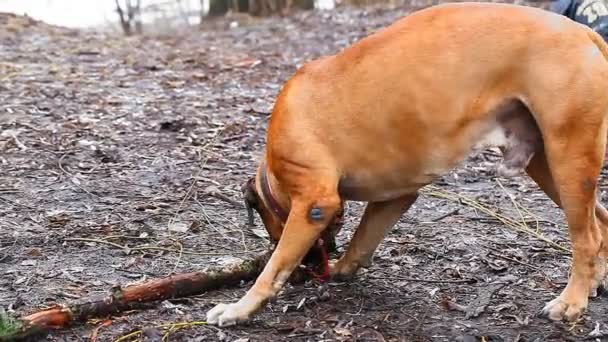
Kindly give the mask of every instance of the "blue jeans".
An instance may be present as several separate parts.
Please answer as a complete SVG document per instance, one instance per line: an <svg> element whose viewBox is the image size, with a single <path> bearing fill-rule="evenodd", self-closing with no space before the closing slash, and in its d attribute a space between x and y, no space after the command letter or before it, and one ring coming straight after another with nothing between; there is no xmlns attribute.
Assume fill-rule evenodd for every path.
<svg viewBox="0 0 608 342"><path fill-rule="evenodd" d="M557 0L552 2L549 9L553 12L563 15L577 22L589 27L602 36L606 42L608 39L608 0Z"/></svg>

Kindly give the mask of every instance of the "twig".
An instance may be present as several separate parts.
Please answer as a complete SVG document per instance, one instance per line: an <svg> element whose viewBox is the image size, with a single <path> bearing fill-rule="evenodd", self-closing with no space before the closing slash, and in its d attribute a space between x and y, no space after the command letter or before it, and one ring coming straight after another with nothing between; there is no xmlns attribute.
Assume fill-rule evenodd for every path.
<svg viewBox="0 0 608 342"><path fill-rule="evenodd" d="M105 320L95 328L91 334L89 338L89 341L92 342L96 342L98 339L99 331L103 328L108 326L111 325L112 321L110 320Z"/></svg>
<svg viewBox="0 0 608 342"><path fill-rule="evenodd" d="M230 232L234 231L238 232L241 236L241 241L243 248L244 252L248 251L249 249L246 243L244 230L239 228L233 221L229 220L223 216L218 217L227 222L232 226L234 226L235 230L231 230L228 226L223 224L217 220L213 220L221 225L225 229L220 230L215 228L211 223L211 217L208 215L204 205L199 201L197 197L195 197L195 201L201 208L203 216L209 225L211 227L225 239L231 240L235 238L229 236L223 231L230 231Z"/></svg>
<svg viewBox="0 0 608 342"><path fill-rule="evenodd" d="M552 224L556 226L558 225L556 222L539 217L537 214L533 213L528 209L515 200L514 196L508 193L508 192L498 180L496 180L499 185L502 189L507 195L510 199L515 208L519 213L521 218L521 222L527 225L530 220L525 220L519 209L523 210L525 212L531 217L532 217L534 222L536 226L536 233L540 233L540 221Z"/></svg>
<svg viewBox="0 0 608 342"><path fill-rule="evenodd" d="M465 313L467 310L467 306L459 304L453 301L448 298L445 298L443 301L443 306L444 304L446 308L451 311L459 311Z"/></svg>
<svg viewBox="0 0 608 342"><path fill-rule="evenodd" d="M128 251L130 250L129 247L121 245L108 241L99 239L83 238L65 238L64 241L71 241L90 242L104 244Z"/></svg>
<svg viewBox="0 0 608 342"><path fill-rule="evenodd" d="M200 168L198 169L193 181L186 193L182 199L178 207L175 212L174 216L170 219L168 223L168 228L173 224L179 213L179 212L183 207L187 199L190 197L197 182L196 180L199 176L207 162L210 155L207 155L202 164ZM216 139L218 139L222 132L223 131L218 131L212 139L207 143L200 148L203 149L210 145L208 144L214 143Z"/></svg>
<svg viewBox="0 0 608 342"><path fill-rule="evenodd" d="M438 217L430 220L432 221L430 222L438 222L448 217L459 213L460 209L458 208L454 210Z"/></svg>
<svg viewBox="0 0 608 342"><path fill-rule="evenodd" d="M18 139L16 134L12 133L10 134L13 139L15 143L22 151L26 151L28 149L26 145L24 144Z"/></svg>
<svg viewBox="0 0 608 342"><path fill-rule="evenodd" d="M225 234L224 230L230 230L229 227L223 224L217 220L213 220L213 221L218 223L218 224L222 225L223 230L217 229L213 226L212 222L212 218L210 216L207 212L205 207L195 196L195 202L200 206L202 214L206 221L209 227L214 230L219 234L225 239L229 240L232 238L226 234ZM222 216L220 216L221 219L226 219ZM229 222L232 223L234 222Z"/></svg>
<svg viewBox="0 0 608 342"><path fill-rule="evenodd" d="M169 252L174 253L178 253L181 251L168 248L153 246L142 246L136 247L131 248L131 251L152 250L157 250ZM192 252L185 250L181 253L190 255L207 256L224 256L228 253L206 253ZM246 254L252 252L260 252L259 251L230 251L230 254Z"/></svg>
<svg viewBox="0 0 608 342"><path fill-rule="evenodd" d="M420 191L420 192L428 195L449 200L463 204L478 210L486 214L495 218L508 227L536 238L561 251L568 255L571 251L569 249L549 239L538 232L533 231L513 218L500 214L475 200L469 198L449 191L443 190L434 186L428 186Z"/></svg>
<svg viewBox="0 0 608 342"><path fill-rule="evenodd" d="M65 238L64 241L71 241L92 242L97 243L104 244L121 249L128 253L135 251L156 250L174 253L183 254L202 256L223 256L227 253L209 253L191 252L183 249L183 245L180 249L174 249L162 247L154 246L143 246L131 247L125 246L108 241L104 240L97 239L83 238ZM245 254L253 252L261 252L258 250L256 251L230 251L230 254Z"/></svg>
<svg viewBox="0 0 608 342"><path fill-rule="evenodd" d="M0 200L5 202L8 203L25 208L33 210L39 210L39 208L37 208L20 203L17 202L6 198L1 196L0 195Z"/></svg>
<svg viewBox="0 0 608 342"><path fill-rule="evenodd" d="M105 239L107 240L112 239L132 239L147 240L152 238L149 236L134 236L126 235L122 234L124 235L109 235L104 238Z"/></svg>
<svg viewBox="0 0 608 342"><path fill-rule="evenodd" d="M420 331L424 322L425 321L428 314L432 307L429 302L429 306L428 304L427 307L420 320L418 320L418 323L414 331L414 333L415 335L419 334Z"/></svg>
<svg viewBox="0 0 608 342"><path fill-rule="evenodd" d="M541 268L522 261L506 256L502 254L497 250L491 247L486 247L491 250L490 253L495 256L502 259L520 264L521 265L526 266L533 269L544 272L545 270Z"/></svg>
<svg viewBox="0 0 608 342"><path fill-rule="evenodd" d="M526 229L530 229L529 228L523 215L519 208L518 204L513 197L504 187L501 182L497 179L496 180L496 181L499 186L505 193L512 203L515 209L519 215L521 219L521 221L523 225ZM537 223L537 229L538 227L538 221Z"/></svg>
<svg viewBox="0 0 608 342"><path fill-rule="evenodd" d="M209 192L205 193L205 195L219 199L232 205L237 208L243 208L243 203L237 201L227 196L215 191L211 192Z"/></svg>
<svg viewBox="0 0 608 342"><path fill-rule="evenodd" d="M4 260L9 254L9 251L13 248L14 248L18 240L19 239L15 238L12 244L5 247L0 248L1 251L4 251L2 256L0 258L0 262Z"/></svg>
<svg viewBox="0 0 608 342"><path fill-rule="evenodd" d="M435 279L417 278L413 278L405 277L398 275L382 270L377 270L377 271L391 276L392 277L396 279L413 282L432 283L474 283L478 280L471 278L455 280L445 280Z"/></svg>
<svg viewBox="0 0 608 342"><path fill-rule="evenodd" d="M166 337L173 329L178 329L186 327L198 326L202 326L207 325L207 322L201 321L196 321L192 322L184 322L167 324L155 326L152 328L161 329L168 329ZM125 341L133 337L137 337L142 335L143 330L137 330L126 335L122 336L112 342L120 342Z"/></svg>
<svg viewBox="0 0 608 342"><path fill-rule="evenodd" d="M127 269L121 268L115 268L116 272L117 271L123 272L139 276L143 275L147 275L153 277L157 277L160 275L144 271L132 271Z"/></svg>
<svg viewBox="0 0 608 342"><path fill-rule="evenodd" d="M90 195L96 197L101 197L97 195L92 193L80 185L76 183L73 179L75 176L63 168L62 162L63 160L67 155L67 153L65 153L59 158L58 162L58 166L61 171L68 176L70 183L71 183L78 188Z"/></svg>
<svg viewBox="0 0 608 342"><path fill-rule="evenodd" d="M494 217L475 217L464 215L462 216L468 220L476 221L484 223L492 223L501 222L502 224L502 221ZM555 223L549 220L533 220L529 219L524 222L528 223L543 222L553 224Z"/></svg>
<svg viewBox="0 0 608 342"><path fill-rule="evenodd" d="M170 274L174 274L176 271L182 258L184 250L183 245L179 240L172 238L169 239L173 240L179 247L179 253L178 258L175 264L173 269Z"/></svg>

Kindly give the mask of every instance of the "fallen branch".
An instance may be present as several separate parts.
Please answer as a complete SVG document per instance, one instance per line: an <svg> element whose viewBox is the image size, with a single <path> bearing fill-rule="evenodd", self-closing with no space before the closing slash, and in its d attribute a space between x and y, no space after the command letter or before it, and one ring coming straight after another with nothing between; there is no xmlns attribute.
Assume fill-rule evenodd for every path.
<svg viewBox="0 0 608 342"><path fill-rule="evenodd" d="M430 185L421 190L420 192L434 197L441 198L465 205L480 211L489 216L494 218L509 227L515 230L529 235L548 244L564 254L571 254L570 249L555 242L543 235L538 228L535 230L527 226L525 220L522 222L506 215L501 214L489 207L475 200L459 194L450 191L444 190L438 187Z"/></svg>
<svg viewBox="0 0 608 342"><path fill-rule="evenodd" d="M236 285L243 281L254 280L260 273L272 254L268 252L251 259L217 270L179 274L138 284L132 285L122 288L118 286L111 289L109 294L85 299L37 312L21 318L13 318L0 312L0 341L15 341L27 338L49 330L66 328L76 323L84 322L89 319L103 317L125 311L141 308L153 302L168 299L196 295L223 287ZM298 283L310 278L309 274L299 267L288 280L292 283Z"/></svg>

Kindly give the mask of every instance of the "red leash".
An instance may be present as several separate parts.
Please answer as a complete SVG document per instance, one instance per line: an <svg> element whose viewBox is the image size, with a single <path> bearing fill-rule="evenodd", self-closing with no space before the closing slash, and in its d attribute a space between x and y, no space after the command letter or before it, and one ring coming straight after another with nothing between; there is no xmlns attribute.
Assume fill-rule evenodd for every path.
<svg viewBox="0 0 608 342"><path fill-rule="evenodd" d="M319 274L314 271L313 268L309 267L306 268L313 278L317 280L322 283L327 281L330 277L329 268L329 256L327 251L321 238L317 242L321 250L322 256L323 269L323 273Z"/></svg>
<svg viewBox="0 0 608 342"><path fill-rule="evenodd" d="M317 239L317 247L321 248L322 258L322 264L323 270L321 274L315 272L312 267L307 267L306 270L310 273L313 278L322 283L327 281L330 279L329 262L329 254L325 245L323 239ZM344 224L344 219L345 209L342 204L341 209L334 219L332 225L333 225L339 228Z"/></svg>

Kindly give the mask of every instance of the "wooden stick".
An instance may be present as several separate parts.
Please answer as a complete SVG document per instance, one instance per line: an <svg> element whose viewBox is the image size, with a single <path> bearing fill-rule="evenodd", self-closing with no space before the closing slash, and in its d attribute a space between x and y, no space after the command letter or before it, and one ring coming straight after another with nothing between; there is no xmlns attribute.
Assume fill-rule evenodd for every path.
<svg viewBox="0 0 608 342"><path fill-rule="evenodd" d="M223 269L206 272L195 272L175 275L125 287L118 286L111 289L109 294L95 297L87 298L34 313L18 319L11 318L5 315L0 315L0 341L18 341L49 330L66 328L76 323L82 322L95 317L105 317L109 315L150 305L151 302L168 299L196 295L226 286L232 286L244 281L253 280L260 274L270 257L271 253L267 252L256 257L227 267ZM302 268L297 268L289 279L290 283L298 283L310 278L309 274Z"/></svg>

